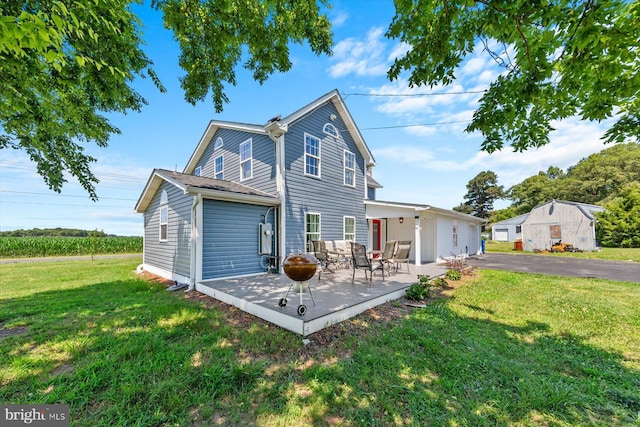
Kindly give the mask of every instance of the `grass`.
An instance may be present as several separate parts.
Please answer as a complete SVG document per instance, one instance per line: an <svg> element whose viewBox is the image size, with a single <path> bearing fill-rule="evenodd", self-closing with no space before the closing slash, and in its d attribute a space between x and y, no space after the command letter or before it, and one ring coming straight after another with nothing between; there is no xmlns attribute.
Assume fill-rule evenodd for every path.
<svg viewBox="0 0 640 427"><path fill-rule="evenodd" d="M629 261L640 262L640 248L601 248L600 251L594 252L541 253L514 251L514 242L501 242L489 240L485 242L485 251L489 253L494 252L535 255L546 256L569 257L593 259L611 260L616 261Z"/></svg>
<svg viewBox="0 0 640 427"><path fill-rule="evenodd" d="M319 345L316 334L310 336L311 344L304 347L299 336L219 304L205 307L202 302L164 291L164 286L144 281L132 273L140 260L107 260L0 265L0 334L11 330L25 332L0 339L0 403L68 403L71 408L71 426L122 426L272 425L277 426L335 425L566 426L581 425L640 426L640 288L637 284L591 279L565 279L549 276L483 270L465 281L446 298L412 311L395 302L386 307L408 315L385 321L366 314L331 328Z"/></svg>

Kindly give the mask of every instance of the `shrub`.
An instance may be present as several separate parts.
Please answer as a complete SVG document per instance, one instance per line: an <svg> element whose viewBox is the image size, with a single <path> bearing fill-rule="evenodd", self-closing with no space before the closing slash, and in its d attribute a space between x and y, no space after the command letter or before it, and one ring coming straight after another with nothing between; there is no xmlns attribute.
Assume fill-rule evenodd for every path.
<svg viewBox="0 0 640 427"><path fill-rule="evenodd" d="M456 281L461 279L462 275L460 271L452 269L448 270L447 270L445 274L445 278L451 280L456 280Z"/></svg>
<svg viewBox="0 0 640 427"><path fill-rule="evenodd" d="M440 287L447 287L448 285L447 281L442 277L440 277L433 279L431 283L433 284L432 285Z"/></svg>
<svg viewBox="0 0 640 427"><path fill-rule="evenodd" d="M423 283L414 283L406 290L406 297L411 300L416 301L423 300L429 296L429 287Z"/></svg>
<svg viewBox="0 0 640 427"><path fill-rule="evenodd" d="M418 275L418 278L419 282L425 284L429 282L430 276L428 275Z"/></svg>

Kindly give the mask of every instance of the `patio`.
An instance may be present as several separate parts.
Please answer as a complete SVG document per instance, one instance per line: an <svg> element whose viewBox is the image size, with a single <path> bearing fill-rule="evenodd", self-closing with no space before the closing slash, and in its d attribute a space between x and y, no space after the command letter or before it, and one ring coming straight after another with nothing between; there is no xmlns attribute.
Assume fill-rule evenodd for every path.
<svg viewBox="0 0 640 427"><path fill-rule="evenodd" d="M368 309L404 296L406 288L416 281L419 274L435 277L442 275L446 270L444 265L431 263L418 266L410 265L411 274L403 270L385 277L384 282L379 272L374 275L371 285L365 280L363 271L356 271L355 281L351 283L352 273L351 269L339 269L334 276L325 273L319 281L317 273L309 282L315 305L308 291L302 294L302 303L308 308L305 316L299 316L297 312L300 301L300 294L292 290L287 298L288 302L285 307L280 307L278 303L285 295L292 281L285 274L268 274L232 279L205 281L196 284L196 290L219 300L237 307L244 311L298 334L306 336L332 325L353 317Z"/></svg>

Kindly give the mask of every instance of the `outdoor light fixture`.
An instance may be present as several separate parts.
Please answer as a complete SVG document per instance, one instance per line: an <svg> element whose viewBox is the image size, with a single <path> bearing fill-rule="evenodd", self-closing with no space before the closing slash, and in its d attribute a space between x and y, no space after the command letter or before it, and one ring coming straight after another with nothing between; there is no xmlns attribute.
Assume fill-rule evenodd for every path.
<svg viewBox="0 0 640 427"><path fill-rule="evenodd" d="M399 223L401 223L402 224L404 220L404 218L403 217L399 217Z"/></svg>

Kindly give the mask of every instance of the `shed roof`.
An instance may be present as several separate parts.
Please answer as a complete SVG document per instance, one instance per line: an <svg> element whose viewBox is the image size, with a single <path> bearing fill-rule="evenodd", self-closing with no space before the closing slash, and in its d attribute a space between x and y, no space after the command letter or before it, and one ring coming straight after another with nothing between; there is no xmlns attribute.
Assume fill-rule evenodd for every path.
<svg viewBox="0 0 640 427"><path fill-rule="evenodd" d="M529 214L530 213L526 213L521 215L497 222L493 224L494 228L496 226L521 225L525 220Z"/></svg>
<svg viewBox="0 0 640 427"><path fill-rule="evenodd" d="M281 202L278 197L239 183L211 178L198 176L172 171L161 169L154 169L136 205L135 210L140 213L144 212L147 208L157 190L163 181L168 182L183 190L184 194L201 194L207 198L265 205L277 205Z"/></svg>
<svg viewBox="0 0 640 427"><path fill-rule="evenodd" d="M433 212L447 216L462 219L480 224L488 222L485 219L462 213L452 210L437 207L430 205L387 201L371 200L365 200L365 206L370 206L374 207L378 206L383 207L388 207L401 209L405 209L409 211L418 212L428 211ZM370 218L369 213L366 217Z"/></svg>
<svg viewBox="0 0 640 427"><path fill-rule="evenodd" d="M601 206L584 203L568 201L558 200L552 200L545 203L543 203L535 207L534 209L540 208L540 207L555 203L570 205L574 206L580 210L587 218L592 220L595 219L595 213L600 212L604 212L605 208Z"/></svg>

